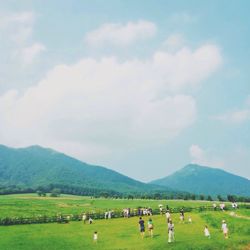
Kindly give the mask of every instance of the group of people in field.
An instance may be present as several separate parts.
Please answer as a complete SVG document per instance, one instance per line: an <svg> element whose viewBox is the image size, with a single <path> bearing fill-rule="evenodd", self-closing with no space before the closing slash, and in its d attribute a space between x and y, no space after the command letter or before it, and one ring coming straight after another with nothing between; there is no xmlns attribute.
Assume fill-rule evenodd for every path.
<svg viewBox="0 0 250 250"><path fill-rule="evenodd" d="M153 237L154 236L153 232L154 228L154 224L152 218L151 219L152 213L152 209L144 208L138 208L136 215L140 216L139 217L138 226L139 224L139 230L142 240L145 236L145 232L147 228L148 231L148 236ZM163 215L165 214L167 226L168 236L168 243L171 243L175 241L175 228L174 224L172 220L171 213L169 208L167 205L166 210L164 210L162 205L159 205L160 214ZM222 221L221 229L224 235L224 238L227 239L228 237L228 228L227 224L225 220ZM185 221L185 215L184 208L180 208L180 223L184 223ZM205 225L204 230L204 236L210 240L211 236L209 229L207 225ZM124 208L123 211L124 217L129 218L131 213L130 208ZM106 219L111 219L112 214L112 210L107 210L104 217ZM95 231L93 237L93 241L96 243L98 239L98 235L97 231ZM225 206L223 202L221 205L220 203L220 209L224 212ZM187 222L188 220L188 223L192 223L192 219L189 215ZM83 216L84 224L87 219L85 213ZM237 204L233 202L232 206L233 208L237 208ZM144 221L143 216L148 216L147 222ZM89 224L92 224L93 220L89 217ZM216 210L215 205L213 203L214 210Z"/></svg>
<svg viewBox="0 0 250 250"><path fill-rule="evenodd" d="M175 237L174 236L174 231L175 229L174 224L172 220L170 211L168 207L167 207L165 215L166 217L168 233L168 243L174 242ZM139 230L141 234L141 237L144 238L145 230L145 223L142 217L140 217L139 220ZM147 223L148 231L150 236L153 237L153 230L154 228L152 218L149 218ZM223 220L222 223L221 228L224 235L224 238L227 239L228 237L228 228L227 224L225 220ZM180 211L180 223L184 223L185 217L184 212L184 208L181 208ZM209 238L209 240L211 236L207 225L205 225L204 232L205 237ZM192 223L192 219L189 215L188 220L189 221L187 222ZM163 210L161 206L160 207L160 214L164 215L163 214Z"/></svg>

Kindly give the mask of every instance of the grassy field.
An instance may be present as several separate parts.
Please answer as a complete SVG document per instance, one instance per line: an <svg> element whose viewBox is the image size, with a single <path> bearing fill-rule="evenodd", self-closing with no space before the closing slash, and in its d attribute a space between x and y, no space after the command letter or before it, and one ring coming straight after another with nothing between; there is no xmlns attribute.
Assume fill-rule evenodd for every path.
<svg viewBox="0 0 250 250"><path fill-rule="evenodd" d="M193 201L171 200L167 201L157 200L144 200L136 199L132 200L118 199L113 200L111 199L91 199L90 197L86 197L69 195L63 195L60 197L55 198L49 197L39 197L35 194L20 194L16 195L2 195L0 198L0 217L13 216L21 216L46 215L54 215L58 213L71 214L79 214L84 211L84 212L89 211L103 211L107 209L121 209L128 207L132 208L143 207L150 207L157 210L159 204L163 204L164 206L169 205L169 207L196 207L209 205L211 206L213 202L203 201Z"/></svg>
<svg viewBox="0 0 250 250"><path fill-rule="evenodd" d="M169 244L167 242L167 228L164 216L153 216L155 228L153 239L148 236L141 240L138 230L138 218L102 220L97 220L91 225L80 222L71 222L68 224L53 224L25 225L4 227L0 227L0 241L1 249L8 250L30 250L37 249L41 250L58 249L148 249L193 249L244 249L250 242L249 236L250 225L250 221L229 217L229 215L218 212L211 213L191 214L193 221L192 223L180 224L176 214L173 216L175 227L175 234L176 242ZM230 232L230 238L225 240L220 229L221 221L222 218L228 221ZM204 224L208 224L211 235L211 239L205 238L203 234ZM98 231L99 240L97 244L92 243L93 231Z"/></svg>
<svg viewBox="0 0 250 250"><path fill-rule="evenodd" d="M7 226L0 226L0 250L47 250L110 249L146 250L173 249L200 249L204 250L211 249L249 249L250 245L250 228L249 211L245 209L237 210L237 214L244 215L244 218L236 217L229 214L232 212L198 212L186 213L186 218L191 215L192 219L192 223L179 223L179 214L172 215L175 226L175 242L170 244L167 241L167 228L165 216L157 215L153 215L154 229L154 237L152 238L147 235L147 230L144 239L141 239L138 228L138 217L113 219L107 220L95 220L93 224L85 224L81 221L77 222L71 222L67 224L42 224ZM159 203L166 204L170 206L198 206L205 203L196 201L191 202L187 201L150 201L132 200L134 201L99 199L95 200L85 197L64 196L60 198L38 198L33 195L11 195L0 197L0 214L13 215L17 212L21 214L53 213L57 213L60 206L63 212L72 213L72 210L81 212L82 210L91 209L119 208L128 207L146 206L157 207ZM224 218L227 221L229 229L229 239L224 239L221 230L221 222ZM207 224L211 234L211 239L205 238L203 231ZM94 231L98 231L98 244L93 243L93 235ZM149 217L144 217L146 223Z"/></svg>

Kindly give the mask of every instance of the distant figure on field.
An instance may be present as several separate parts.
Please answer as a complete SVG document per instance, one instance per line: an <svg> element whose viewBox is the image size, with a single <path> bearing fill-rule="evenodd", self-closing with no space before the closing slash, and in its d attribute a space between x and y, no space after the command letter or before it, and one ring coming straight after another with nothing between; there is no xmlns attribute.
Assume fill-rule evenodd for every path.
<svg viewBox="0 0 250 250"><path fill-rule="evenodd" d="M112 211L110 209L108 212L108 219L111 219L112 215Z"/></svg>
<svg viewBox="0 0 250 250"><path fill-rule="evenodd" d="M95 231L93 237L94 244L95 242L96 244L98 239L98 235L97 231Z"/></svg>
<svg viewBox="0 0 250 250"><path fill-rule="evenodd" d="M87 218L87 217L85 213L83 213L82 217L82 221L83 221L85 225Z"/></svg>
<svg viewBox="0 0 250 250"><path fill-rule="evenodd" d="M165 215L166 215L167 222L168 224L171 217L170 211L168 210L167 210Z"/></svg>
<svg viewBox="0 0 250 250"><path fill-rule="evenodd" d="M228 239L228 228L225 220L223 220L222 223L222 228L221 226L224 236L225 239Z"/></svg>
<svg viewBox="0 0 250 250"><path fill-rule="evenodd" d="M204 231L205 238L206 237L210 239L210 233L206 224Z"/></svg>
<svg viewBox="0 0 250 250"><path fill-rule="evenodd" d="M183 224L184 220L184 211L183 207L180 211L180 220Z"/></svg>
<svg viewBox="0 0 250 250"><path fill-rule="evenodd" d="M187 222L192 223L192 219L189 215L188 220L189 221Z"/></svg>
<svg viewBox="0 0 250 250"><path fill-rule="evenodd" d="M225 207L225 204L223 203L221 203L220 206L221 211L224 211Z"/></svg>
<svg viewBox="0 0 250 250"><path fill-rule="evenodd" d="M142 239L143 237L144 239L145 229L144 221L141 216L139 219L139 228L141 235Z"/></svg>
<svg viewBox="0 0 250 250"><path fill-rule="evenodd" d="M213 210L216 211L217 207L216 203L213 203Z"/></svg>
<svg viewBox="0 0 250 250"><path fill-rule="evenodd" d="M90 216L88 222L89 220L89 224L92 224L93 222L93 220Z"/></svg>
<svg viewBox="0 0 250 250"><path fill-rule="evenodd" d="M153 222L151 218L149 218L148 222L148 226L149 234L152 238L153 236Z"/></svg>
<svg viewBox="0 0 250 250"><path fill-rule="evenodd" d="M238 206L236 202L232 202L232 207L233 209L237 209Z"/></svg>
<svg viewBox="0 0 250 250"><path fill-rule="evenodd" d="M161 204L160 203L159 208L160 214L163 215L163 205Z"/></svg>
<svg viewBox="0 0 250 250"><path fill-rule="evenodd" d="M104 218L107 219L108 217L108 211L105 211Z"/></svg>
<svg viewBox="0 0 250 250"><path fill-rule="evenodd" d="M174 224L173 224L171 219L170 218L168 225L168 243L170 243L174 241Z"/></svg>

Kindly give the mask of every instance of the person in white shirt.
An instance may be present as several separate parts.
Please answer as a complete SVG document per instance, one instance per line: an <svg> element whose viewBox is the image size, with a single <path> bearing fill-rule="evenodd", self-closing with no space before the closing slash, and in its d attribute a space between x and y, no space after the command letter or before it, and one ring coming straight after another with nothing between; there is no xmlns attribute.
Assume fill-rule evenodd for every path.
<svg viewBox="0 0 250 250"><path fill-rule="evenodd" d="M112 211L110 209L108 212L108 219L111 219L112 215Z"/></svg>
<svg viewBox="0 0 250 250"><path fill-rule="evenodd" d="M94 244L95 242L96 244L98 239L98 235L97 231L95 231L93 237Z"/></svg>
<svg viewBox="0 0 250 250"><path fill-rule="evenodd" d="M206 224L204 231L205 237L209 238L210 240L210 233Z"/></svg>
<svg viewBox="0 0 250 250"><path fill-rule="evenodd" d="M108 217L108 211L106 211L104 215L105 219L109 218Z"/></svg>
<svg viewBox="0 0 250 250"><path fill-rule="evenodd" d="M171 219L170 218L168 225L168 243L170 243L174 241L174 224L173 224Z"/></svg>
<svg viewBox="0 0 250 250"><path fill-rule="evenodd" d="M167 210L165 215L166 215L167 222L168 224L171 217L170 211L168 210Z"/></svg>
<svg viewBox="0 0 250 250"><path fill-rule="evenodd" d="M225 220L223 220L222 223L222 229L224 236L225 239L228 239L228 228Z"/></svg>

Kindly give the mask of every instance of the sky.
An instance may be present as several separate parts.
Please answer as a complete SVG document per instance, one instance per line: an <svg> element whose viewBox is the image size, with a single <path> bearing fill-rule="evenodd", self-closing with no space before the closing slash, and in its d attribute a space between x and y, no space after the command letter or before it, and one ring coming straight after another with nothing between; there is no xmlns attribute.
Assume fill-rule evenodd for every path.
<svg viewBox="0 0 250 250"><path fill-rule="evenodd" d="M235 174L250 178L250 30L249 1L213 1L123 0L90 1L42 0L0 0L0 143L12 147L24 147L35 145L52 148L89 163L104 166L141 181L145 182L164 177L191 163L220 168Z"/></svg>

